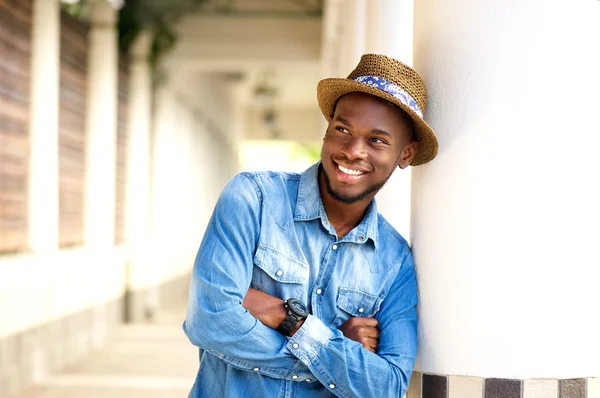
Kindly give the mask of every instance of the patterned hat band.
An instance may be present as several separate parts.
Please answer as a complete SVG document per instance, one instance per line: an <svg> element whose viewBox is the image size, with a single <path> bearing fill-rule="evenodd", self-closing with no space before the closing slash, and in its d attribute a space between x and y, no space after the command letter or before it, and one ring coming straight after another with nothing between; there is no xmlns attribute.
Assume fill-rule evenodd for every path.
<svg viewBox="0 0 600 398"><path fill-rule="evenodd" d="M360 76L352 79L378 89L394 97L413 111L423 119L423 113L417 103L412 97L412 96L400 87L382 78L373 76Z"/></svg>

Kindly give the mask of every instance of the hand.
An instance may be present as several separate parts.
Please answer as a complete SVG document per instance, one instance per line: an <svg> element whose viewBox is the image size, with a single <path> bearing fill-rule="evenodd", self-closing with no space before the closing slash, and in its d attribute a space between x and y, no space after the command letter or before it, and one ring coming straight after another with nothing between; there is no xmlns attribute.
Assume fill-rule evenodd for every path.
<svg viewBox="0 0 600 398"><path fill-rule="evenodd" d="M243 307L249 311L252 316L253 316L266 326L275 329L282 323L288 313L283 306L283 300L280 299L253 288L249 288L242 304Z"/></svg>
<svg viewBox="0 0 600 398"><path fill-rule="evenodd" d="M377 329L378 321L374 318L352 317L338 328L338 329L342 331L345 337L360 343L366 349L376 354L378 344L379 330Z"/></svg>

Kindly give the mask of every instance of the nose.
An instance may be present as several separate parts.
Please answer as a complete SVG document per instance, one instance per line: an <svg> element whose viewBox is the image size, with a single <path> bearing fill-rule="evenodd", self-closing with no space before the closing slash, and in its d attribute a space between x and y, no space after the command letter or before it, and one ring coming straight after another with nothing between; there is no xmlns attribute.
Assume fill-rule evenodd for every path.
<svg viewBox="0 0 600 398"><path fill-rule="evenodd" d="M341 149L342 154L344 154L348 160L362 159L366 159L367 155L367 150L365 141L360 137L352 137L346 142L345 142Z"/></svg>

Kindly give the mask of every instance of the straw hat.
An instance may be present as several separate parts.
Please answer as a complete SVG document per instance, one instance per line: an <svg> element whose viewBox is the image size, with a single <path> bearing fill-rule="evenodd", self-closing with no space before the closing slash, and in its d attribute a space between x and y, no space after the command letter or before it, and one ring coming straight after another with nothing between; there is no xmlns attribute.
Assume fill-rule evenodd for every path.
<svg viewBox="0 0 600 398"><path fill-rule="evenodd" d="M382 55L364 54L353 72L346 78L329 78L320 81L317 88L317 96L319 105L324 116L328 120L332 117L335 104L340 97L351 92L364 92L384 99L396 105L406 112L412 120L419 143L419 148L411 164L415 166L429 162L436 156L438 149L437 139L433 131L423 119L423 113L426 107L426 88L422 80L414 70L401 62Z"/></svg>

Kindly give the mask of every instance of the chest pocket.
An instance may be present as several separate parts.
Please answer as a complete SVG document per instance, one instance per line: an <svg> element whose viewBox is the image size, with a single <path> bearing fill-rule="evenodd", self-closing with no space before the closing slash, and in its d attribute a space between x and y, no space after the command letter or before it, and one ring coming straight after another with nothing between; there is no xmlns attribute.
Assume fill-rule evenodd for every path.
<svg viewBox="0 0 600 398"><path fill-rule="evenodd" d="M379 310L383 298L377 295L373 295L369 293L353 288L340 287L336 303L336 315L331 326L338 327L352 317L373 317Z"/></svg>
<svg viewBox="0 0 600 398"><path fill-rule="evenodd" d="M286 255L264 244L260 244L254 257L254 266L252 280L252 286L271 295L284 299L291 297L300 298L303 287L307 283L309 275L309 266L302 261Z"/></svg>

